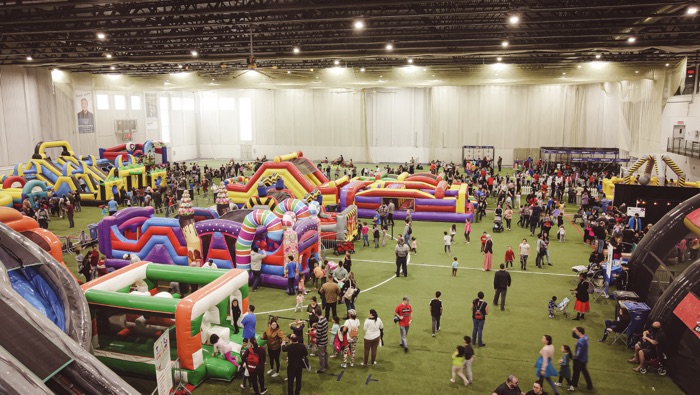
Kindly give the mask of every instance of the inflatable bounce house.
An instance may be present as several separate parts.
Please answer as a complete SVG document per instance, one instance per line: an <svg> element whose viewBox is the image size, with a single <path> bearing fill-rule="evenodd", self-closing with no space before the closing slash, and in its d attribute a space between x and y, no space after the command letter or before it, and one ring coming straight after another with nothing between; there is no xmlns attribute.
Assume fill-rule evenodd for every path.
<svg viewBox="0 0 700 395"><path fill-rule="evenodd" d="M207 379L232 380L241 365L242 343L242 332L234 335L230 315L231 302L236 298L243 311L248 311L248 273L243 270L217 270L139 262L117 270L81 286L89 305L93 324L92 342L95 356L114 371L155 378L154 351L154 342L169 329L171 360L179 360L179 368L172 368L175 377L195 386ZM213 348L208 342L213 333L232 346L232 355L237 365L232 364L221 356L212 357ZM179 295L159 291L159 284L169 284L173 281L200 285L198 290L183 298Z"/></svg>
<svg viewBox="0 0 700 395"><path fill-rule="evenodd" d="M284 265L290 254L302 264L302 272L309 270L307 260L319 252L321 233L346 238L348 233L356 232L356 220L341 213L321 219L321 207L316 201L308 205L298 199L288 198L282 201L272 210L267 206L260 206L255 208L230 210L230 203L224 191L217 199L217 210L192 208L189 192L185 191L176 219L155 217L153 207L136 208L126 208L102 220L98 225L99 250L107 257L107 266L122 267L131 263L124 258L124 254L135 254L142 260L181 266L196 265L211 259L221 268L249 269L250 265L250 254L253 244L267 257L263 260L261 280L263 285L284 288L287 282L284 276Z"/></svg>
<svg viewBox="0 0 700 395"><path fill-rule="evenodd" d="M5 207L13 207L21 210L23 201L28 198L32 202L35 196L40 200L44 197L48 197L48 192L46 182L35 180L28 181L21 177L15 176L10 176L8 177L4 177L0 189L0 206Z"/></svg>
<svg viewBox="0 0 700 395"><path fill-rule="evenodd" d="M444 174L419 173L411 175L407 172L394 177L383 174L377 174L374 179L363 177L354 178L346 185L341 188L340 195L340 208L344 209L353 204L358 207L358 216L372 219L377 208L383 203L387 204L393 200L396 210L393 219L405 219L406 211L411 210L413 220L421 220L455 222L463 222L467 219L473 222L476 203L469 199L467 183L453 183L451 187L444 179Z"/></svg>
<svg viewBox="0 0 700 395"><path fill-rule="evenodd" d="M65 141L53 141L49 142L41 142L36 145L34 154L29 162L16 164L9 177L3 179L3 183L9 178L14 182L13 176L24 178L27 182L34 181L40 181L45 183L47 187L59 195L66 194L73 191L81 191L81 198L84 205L93 202L103 202L108 200L122 187L127 187L125 180L114 173L112 166L102 160L98 160L93 156L87 156L79 157L74 154L69 143ZM61 150L56 158L51 158L47 150L57 148ZM111 169L105 172L104 168Z"/></svg>
<svg viewBox="0 0 700 395"><path fill-rule="evenodd" d="M143 163L147 165L151 165L168 163L168 150L164 143L157 141L148 140L142 144L138 144L131 142L124 143L113 147L99 149L99 154L100 158L113 162L119 156L131 155L135 157L143 157Z"/></svg>
<svg viewBox="0 0 700 395"><path fill-rule="evenodd" d="M138 392L90 354L90 342L91 324L87 303L76 281L65 266L54 258L60 255L60 244L55 236L40 228L35 221L10 208L0 208L0 266L0 313L3 318L3 333L0 350L0 357L3 373L0 379L0 394L43 394L66 393L99 394L132 394ZM30 236L31 240L45 245L41 246L31 242L24 235Z"/></svg>
<svg viewBox="0 0 700 395"><path fill-rule="evenodd" d="M700 257L697 249L692 248L700 243L700 193L675 207L656 223L642 239L629 259L632 290L638 294L641 300L652 308L647 321L649 325L655 321L660 321L667 337L662 351L667 355L666 365L668 373L685 393L693 393L700 385L700 366L697 362L700 358Z"/></svg>

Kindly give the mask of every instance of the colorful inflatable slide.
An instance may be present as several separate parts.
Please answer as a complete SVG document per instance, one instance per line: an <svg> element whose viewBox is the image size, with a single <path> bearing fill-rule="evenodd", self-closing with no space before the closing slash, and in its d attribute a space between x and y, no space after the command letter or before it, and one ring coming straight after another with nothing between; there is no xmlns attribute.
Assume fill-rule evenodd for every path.
<svg viewBox="0 0 700 395"><path fill-rule="evenodd" d="M77 283L66 267L53 258L60 255L60 244L54 235L38 226L36 222L13 209L0 208L0 263L0 314L3 319L3 341L0 350L0 363L3 373L0 379L0 394L42 394L65 393L98 394L132 394L136 391L89 353L91 347L90 334L92 328L87 304Z"/></svg>
<svg viewBox="0 0 700 395"><path fill-rule="evenodd" d="M39 200L44 197L48 197L47 185L42 181L34 180L28 181L21 177L15 176L7 176L2 179L2 184L0 188L0 206L7 207L13 207L18 209L22 209L22 204L25 199L28 199L33 202L35 195Z"/></svg>
<svg viewBox="0 0 700 395"><path fill-rule="evenodd" d="M139 144L131 142L124 143L119 145L107 148L99 148L99 154L100 158L113 162L119 155L132 155L136 157L144 157L144 163L151 165L154 164L168 163L168 151L166 146L162 143L158 141L148 140L142 144Z"/></svg>
<svg viewBox="0 0 700 395"><path fill-rule="evenodd" d="M241 367L242 333L234 334L230 313L231 302L236 299L244 312L248 310L248 273L243 270L215 270L192 267L170 266L139 261L81 286L90 307L94 330L92 334L95 356L115 372L155 377L156 371L153 358L155 341L167 330L170 338L171 359L179 361L179 368L173 367L173 374L196 386L208 378L231 381ZM158 283L167 284L173 282L180 282L199 285L199 289L186 297L166 292L159 292ZM232 364L221 356L212 357L213 347L208 342L213 333L232 347L232 356L237 364Z"/></svg>
<svg viewBox="0 0 700 395"><path fill-rule="evenodd" d="M344 209L353 204L358 207L358 216L368 218L373 217L376 209L383 203L393 201L396 209L393 219L405 219L407 209L411 211L413 220L421 220L455 222L463 222L468 218L473 219L473 214L476 203L469 200L467 184L454 184L450 186L443 179L443 174L435 175L428 173L419 173L412 175L404 173L393 179L386 176L380 179L354 178L348 184L341 188L340 197L340 207Z"/></svg>
<svg viewBox="0 0 700 395"><path fill-rule="evenodd" d="M76 190L81 191L81 197L84 203L94 201L107 201L113 196L113 191L127 185L123 179L115 177L113 171L105 172L103 168L105 164L90 156L80 158L75 155L67 141L52 141L50 142L41 142L36 145L34 154L28 162L16 164L10 175L22 177L28 181L36 180L45 182L47 186L60 195L66 194ZM49 156L47 150L54 148L61 149L59 155L54 159Z"/></svg>

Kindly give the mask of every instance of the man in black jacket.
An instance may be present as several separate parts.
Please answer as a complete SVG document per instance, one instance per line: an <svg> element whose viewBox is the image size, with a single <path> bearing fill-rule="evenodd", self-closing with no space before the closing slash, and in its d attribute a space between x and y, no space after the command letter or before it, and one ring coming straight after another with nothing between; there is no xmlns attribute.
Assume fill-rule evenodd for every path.
<svg viewBox="0 0 700 395"><path fill-rule="evenodd" d="M300 393L302 382L302 374L306 364L304 360L307 356L307 350L305 346L299 343L299 340L295 334L289 336L291 343L287 346L286 341L282 343L282 351L287 352L288 354L287 372L288 380L288 395L299 395Z"/></svg>
<svg viewBox="0 0 700 395"><path fill-rule="evenodd" d="M248 364L247 368L255 395L259 395L267 393L267 388L265 388L264 377L264 369L266 357L265 347L259 347L255 338L251 338L250 341L250 347L242 354L242 359L244 363ZM252 367L248 361L248 355L252 352L258 355L258 359L257 366Z"/></svg>
<svg viewBox="0 0 700 395"><path fill-rule="evenodd" d="M508 287L511 285L511 277L509 273L505 270L505 265L501 263L499 271L495 272L494 279L494 286L495 294L493 302L494 306L498 305L499 295L501 300L500 309L502 311L504 311L506 296Z"/></svg>

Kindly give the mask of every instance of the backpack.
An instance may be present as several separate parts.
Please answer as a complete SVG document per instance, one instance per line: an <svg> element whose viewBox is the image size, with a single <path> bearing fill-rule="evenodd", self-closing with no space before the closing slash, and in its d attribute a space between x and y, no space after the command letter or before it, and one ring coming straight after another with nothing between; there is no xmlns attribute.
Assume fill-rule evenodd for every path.
<svg viewBox="0 0 700 395"><path fill-rule="evenodd" d="M481 309L483 306L484 302L478 302L480 303L477 307L476 302L477 302L476 300L474 304L473 304L475 308L474 317L477 320L484 320L484 315L481 310Z"/></svg>
<svg viewBox="0 0 700 395"><path fill-rule="evenodd" d="M589 294L593 294L595 291L595 290L594 286L592 282L588 281L587 284L587 291Z"/></svg>
<svg viewBox="0 0 700 395"><path fill-rule="evenodd" d="M412 233L412 228L413 227L409 226L407 232L410 236Z"/></svg>
<svg viewBox="0 0 700 395"><path fill-rule="evenodd" d="M250 349L247 357L246 362L247 368L249 373L257 370L259 362L259 355L253 350L255 349Z"/></svg>

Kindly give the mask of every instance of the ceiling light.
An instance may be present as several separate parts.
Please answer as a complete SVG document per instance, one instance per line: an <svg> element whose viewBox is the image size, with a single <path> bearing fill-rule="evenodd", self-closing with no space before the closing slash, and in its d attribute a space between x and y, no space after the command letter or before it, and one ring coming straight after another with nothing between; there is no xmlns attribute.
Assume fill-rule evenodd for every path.
<svg viewBox="0 0 700 395"><path fill-rule="evenodd" d="M334 60L334 65L338 66L340 63L340 61L338 60Z"/></svg>
<svg viewBox="0 0 700 395"><path fill-rule="evenodd" d="M666 63L665 66L668 67L671 65L668 63Z"/></svg>
<svg viewBox="0 0 700 395"><path fill-rule="evenodd" d="M365 72L365 68L363 67L361 67L360 70L360 72Z"/></svg>
<svg viewBox="0 0 700 395"><path fill-rule="evenodd" d="M412 58L408 58L407 61L409 64L413 64L414 60Z"/></svg>
<svg viewBox="0 0 700 395"><path fill-rule="evenodd" d="M597 53L595 56L596 59L599 59L603 56L599 53Z"/></svg>
<svg viewBox="0 0 700 395"><path fill-rule="evenodd" d="M287 74L291 74L291 71L287 71Z"/></svg>
<svg viewBox="0 0 700 395"><path fill-rule="evenodd" d="M630 36L629 38L628 36L627 42L630 43L634 43L636 41L636 37L632 36Z"/></svg>
<svg viewBox="0 0 700 395"><path fill-rule="evenodd" d="M563 72L562 75L566 75L566 72Z"/></svg>
<svg viewBox="0 0 700 395"><path fill-rule="evenodd" d="M634 72L637 74L640 72L637 70Z"/></svg>
<svg viewBox="0 0 700 395"><path fill-rule="evenodd" d="M389 43L385 45L385 49L389 51L393 50L394 48L392 43Z"/></svg>
<svg viewBox="0 0 700 395"><path fill-rule="evenodd" d="M106 34L102 32L98 32L96 35L97 39L102 40L106 39Z"/></svg>
<svg viewBox="0 0 700 395"><path fill-rule="evenodd" d="M508 41L503 41L501 44L502 47L508 47L509 43Z"/></svg>
<svg viewBox="0 0 700 395"><path fill-rule="evenodd" d="M502 57L497 57L497 61L500 62L502 61Z"/></svg>
<svg viewBox="0 0 700 395"><path fill-rule="evenodd" d="M510 15L509 22L512 24L518 24L519 22L519 16L515 15L511 16Z"/></svg>
<svg viewBox="0 0 700 395"><path fill-rule="evenodd" d="M110 66L110 70L116 70L116 67L114 66Z"/></svg>
<svg viewBox="0 0 700 395"><path fill-rule="evenodd" d="M312 68L310 68L310 72L313 72L315 70Z"/></svg>
<svg viewBox="0 0 700 395"><path fill-rule="evenodd" d="M353 25L355 29L359 30L364 28L365 26L365 25L364 21L360 20L356 20Z"/></svg>
<svg viewBox="0 0 700 395"><path fill-rule="evenodd" d="M33 59L34 58L30 55L29 54L26 58L27 61L32 61Z"/></svg>
<svg viewBox="0 0 700 395"><path fill-rule="evenodd" d="M300 48L298 47L294 47L293 49L293 53L298 54L300 52Z"/></svg>
<svg viewBox="0 0 700 395"><path fill-rule="evenodd" d="M182 65L178 65L178 68L181 69L184 67Z"/></svg>
<svg viewBox="0 0 700 395"><path fill-rule="evenodd" d="M193 57L197 57L199 55L198 52L199 51L193 50L192 49L191 54Z"/></svg>
<svg viewBox="0 0 700 395"><path fill-rule="evenodd" d="M578 65L577 68L579 69L583 66L580 65Z"/></svg>
<svg viewBox="0 0 700 395"><path fill-rule="evenodd" d="M105 56L106 58L110 59L112 58L112 54L110 53L106 53Z"/></svg>
<svg viewBox="0 0 700 395"><path fill-rule="evenodd" d="M690 6L689 8L688 6L687 13L689 15L696 15L698 12L698 8L695 6Z"/></svg>

